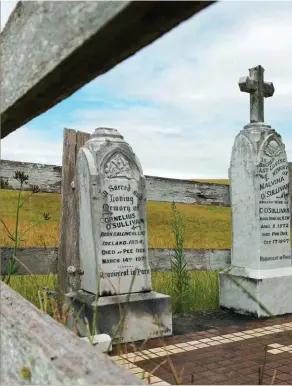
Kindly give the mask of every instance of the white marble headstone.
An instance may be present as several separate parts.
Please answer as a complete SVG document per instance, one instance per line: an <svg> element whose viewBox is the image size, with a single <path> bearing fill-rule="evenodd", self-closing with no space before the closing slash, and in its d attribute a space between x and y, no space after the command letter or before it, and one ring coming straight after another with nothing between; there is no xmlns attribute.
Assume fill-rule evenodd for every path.
<svg viewBox="0 0 292 386"><path fill-rule="evenodd" d="M76 177L78 195L79 239L79 251L81 264L84 274L81 278L81 289L93 293L97 293L101 296L139 292L151 291L151 273L148 258L147 235L145 178L139 161L129 145L124 140L116 129L98 128L91 136L89 140L80 150L77 158ZM98 284L97 273L100 265L100 278Z"/></svg>
<svg viewBox="0 0 292 386"><path fill-rule="evenodd" d="M280 136L271 128L262 126L257 129L253 126L242 130L237 137L233 149L229 173L231 189L232 231L232 265L249 269L262 270L291 267L289 179L287 156Z"/></svg>
<svg viewBox="0 0 292 386"><path fill-rule="evenodd" d="M264 98L271 97L275 91L272 82L264 82L264 68L260 65L249 69L249 76L240 78L239 83L240 90L250 94L250 123L244 127L236 137L232 151L229 173L232 222L232 241L231 266L225 271L219 273L219 301L221 306L235 311L241 314L250 313L258 317L266 317L272 315L281 315L292 312L292 267L290 239L290 214L289 171L285 147L279 134L264 122Z"/></svg>
<svg viewBox="0 0 292 386"><path fill-rule="evenodd" d="M268 125L264 123L264 98L271 97L274 93L274 87L272 83L264 81L264 70L261 65L250 69L250 76L241 78L239 82L240 91L250 93L250 122L237 136L233 147L229 172L232 216L232 265L236 267L244 267L248 269L261 271L271 269L282 269L286 267L291 267L290 224L289 170L285 148L280 135Z"/></svg>

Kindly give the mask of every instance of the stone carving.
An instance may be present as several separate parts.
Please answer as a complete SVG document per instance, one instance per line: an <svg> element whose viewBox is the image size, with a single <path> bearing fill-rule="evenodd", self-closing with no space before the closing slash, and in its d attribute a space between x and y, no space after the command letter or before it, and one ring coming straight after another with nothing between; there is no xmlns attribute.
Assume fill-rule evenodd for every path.
<svg viewBox="0 0 292 386"><path fill-rule="evenodd" d="M276 140L272 138L266 145L266 146L264 150L265 155L269 156L270 157L275 157L281 154L282 151L282 147L280 145Z"/></svg>
<svg viewBox="0 0 292 386"><path fill-rule="evenodd" d="M118 153L115 153L106 164L104 170L106 177L110 178L123 177L129 179L133 178L133 175L129 163L122 154Z"/></svg>

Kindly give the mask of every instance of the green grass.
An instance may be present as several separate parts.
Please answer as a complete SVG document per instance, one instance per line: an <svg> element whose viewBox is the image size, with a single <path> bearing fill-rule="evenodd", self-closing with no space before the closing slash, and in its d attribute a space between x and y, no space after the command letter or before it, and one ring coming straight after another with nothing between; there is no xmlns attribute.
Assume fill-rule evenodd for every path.
<svg viewBox="0 0 292 386"><path fill-rule="evenodd" d="M190 292L186 302L189 313L190 312L198 310L215 309L219 307L218 292L218 272L214 271L190 271L191 281ZM10 287L21 294L24 297L39 308L40 307L38 295L38 291L41 286L48 287L51 290L55 290L55 284L57 279L57 275L38 275L34 276L26 275L13 275L11 279ZM172 288L171 272L152 272L152 286L154 291L170 295L174 299L174 292Z"/></svg>
<svg viewBox="0 0 292 386"><path fill-rule="evenodd" d="M55 290L55 285L57 277L51 274L49 275L12 275L10 282L10 287L14 290L19 293L33 304L39 308L40 306L38 294L38 290L42 287L47 287L52 290Z"/></svg>
<svg viewBox="0 0 292 386"><path fill-rule="evenodd" d="M190 312L201 310L215 309L219 307L218 275L218 271L190 271L190 290L189 294L185 300L186 304L186 309ZM175 295L172 286L172 272L152 272L152 282L153 290L162 293L172 296L173 301L175 301Z"/></svg>

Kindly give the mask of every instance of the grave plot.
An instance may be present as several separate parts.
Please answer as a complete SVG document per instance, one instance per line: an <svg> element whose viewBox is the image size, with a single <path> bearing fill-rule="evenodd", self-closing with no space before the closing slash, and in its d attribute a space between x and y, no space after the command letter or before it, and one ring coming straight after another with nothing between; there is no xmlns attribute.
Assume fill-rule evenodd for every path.
<svg viewBox="0 0 292 386"><path fill-rule="evenodd" d="M140 379L144 379L155 385L176 384L175 375L180 379L180 384L192 384L196 385L211 384L229 384L233 385L240 384L271 384L273 379L273 384L292 384L292 315L281 317L277 317L273 320L269 319L263 320L254 320L243 325L243 323L226 326L220 326L204 331L196 332L159 339L154 339L138 346L135 351L131 345L121 347L120 355L118 355L117 347L109 357L121 366L128 369Z"/></svg>

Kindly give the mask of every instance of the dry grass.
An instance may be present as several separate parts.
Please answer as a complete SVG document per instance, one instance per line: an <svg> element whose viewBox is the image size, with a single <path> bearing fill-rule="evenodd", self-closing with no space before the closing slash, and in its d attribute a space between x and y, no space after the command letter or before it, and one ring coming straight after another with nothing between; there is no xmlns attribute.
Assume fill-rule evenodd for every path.
<svg viewBox="0 0 292 386"><path fill-rule="evenodd" d="M49 212L51 216L50 220L44 222L28 231L24 237L24 241L20 243L20 246L54 246L58 244L59 221L60 215L60 195L52 193L39 193L33 195L24 205L20 212L20 232L24 231L41 219L44 212ZM0 189L1 209L1 216L11 232L14 233L15 219L15 215L18 191ZM12 242L5 234L3 225L1 223L0 228L0 245L12 245ZM23 192L22 195L23 199L30 194L28 192Z"/></svg>
<svg viewBox="0 0 292 386"><path fill-rule="evenodd" d="M229 179L192 179L192 181L196 181L200 182L211 183L220 184L229 185Z"/></svg>
<svg viewBox="0 0 292 386"><path fill-rule="evenodd" d="M231 242L230 213L230 208L197 205L193 204L177 204L177 210L184 215L186 224L186 235L185 248L230 248ZM25 236L25 240L19 246L54 246L58 244L58 238L60 211L60 195L52 193L40 193L32 196L25 204L21 210L20 221L20 229L23 231L36 222L42 217L42 213L49 212L51 216L51 220L45 222L31 229ZM170 203L166 202L156 202L148 201L147 206L148 236L150 248L172 248L172 237L170 225L171 215L171 210ZM0 195L2 206L2 218L6 223L12 232L14 228L14 221L17 195L17 191L9 190L1 190ZM2 224L0 226L0 245L12 245L12 242L6 237ZM29 192L23 192L23 197L27 196Z"/></svg>
<svg viewBox="0 0 292 386"><path fill-rule="evenodd" d="M176 204L177 210L184 215L186 226L185 243L184 248L217 248L219 249L230 248L231 242L230 208L197 205L191 204ZM147 207L148 234L149 244L150 248L158 247L165 248L171 248L173 244L173 238L170 227L171 215L170 203L164 202L148 202Z"/></svg>

